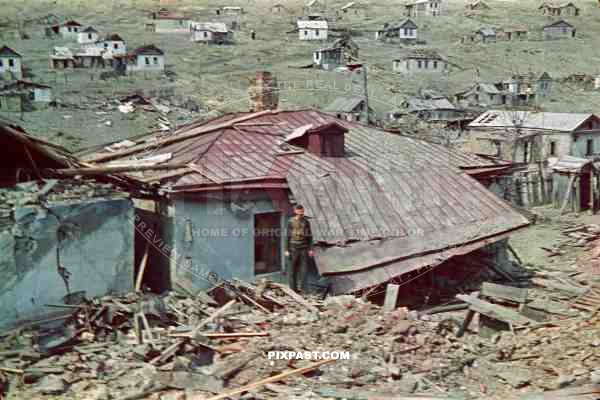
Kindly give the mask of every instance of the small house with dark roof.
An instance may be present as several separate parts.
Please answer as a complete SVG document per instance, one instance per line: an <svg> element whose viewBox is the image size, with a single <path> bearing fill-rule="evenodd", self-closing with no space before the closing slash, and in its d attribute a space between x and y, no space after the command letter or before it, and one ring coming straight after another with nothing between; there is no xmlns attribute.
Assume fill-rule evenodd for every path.
<svg viewBox="0 0 600 400"><path fill-rule="evenodd" d="M516 40L523 40L527 38L528 34L528 28L523 26L506 26L508 27L503 27L497 31L497 36L498 40L503 40L507 41Z"/></svg>
<svg viewBox="0 0 600 400"><path fill-rule="evenodd" d="M478 29L475 33L479 39L482 43L495 42L497 38L496 30L494 28L488 27L485 27Z"/></svg>
<svg viewBox="0 0 600 400"><path fill-rule="evenodd" d="M77 39L78 43L83 44L89 44L94 43L98 40L99 36L99 32L95 29L90 26L78 32L78 37Z"/></svg>
<svg viewBox="0 0 600 400"><path fill-rule="evenodd" d="M556 38L575 37L576 31L575 27L569 23L563 20L558 21L554 22L543 27L543 32L545 37L549 39Z"/></svg>
<svg viewBox="0 0 600 400"><path fill-rule="evenodd" d="M437 51L428 49L415 49L393 61L393 71L403 73L442 73L448 69L448 62L440 56Z"/></svg>
<svg viewBox="0 0 600 400"><path fill-rule="evenodd" d="M6 78L18 79L22 79L22 70L21 55L12 49L4 45L0 50L0 75Z"/></svg>
<svg viewBox="0 0 600 400"><path fill-rule="evenodd" d="M122 55L126 54L127 50L126 44L124 40L117 34L113 33L106 36L93 43L93 47L96 47L105 51L109 52L113 55Z"/></svg>
<svg viewBox="0 0 600 400"><path fill-rule="evenodd" d="M366 105L366 100L363 96L351 97L344 96L336 98L332 103L325 107L324 112L335 115L338 118L347 121L362 121L366 122L366 116L364 112ZM369 113L375 112L370 108Z"/></svg>
<svg viewBox="0 0 600 400"><path fill-rule="evenodd" d="M560 3L548 2L544 2L538 9L542 10L542 15L555 16L578 16L580 11L580 10L574 3L570 2Z"/></svg>
<svg viewBox="0 0 600 400"><path fill-rule="evenodd" d="M165 57L164 52L153 44L142 46L124 55L116 56L113 63L114 68L122 72L162 72L165 68Z"/></svg>
<svg viewBox="0 0 600 400"><path fill-rule="evenodd" d="M384 24L383 28L376 32L375 39L381 40L385 40L391 38L397 38L403 41L411 42L417 40L418 28L415 22L408 18L396 24Z"/></svg>
<svg viewBox="0 0 600 400"><path fill-rule="evenodd" d="M70 20L61 24L55 25L50 28L54 34L60 35L65 38L74 39L78 39L79 32L83 30L83 26L78 22L74 20Z"/></svg>

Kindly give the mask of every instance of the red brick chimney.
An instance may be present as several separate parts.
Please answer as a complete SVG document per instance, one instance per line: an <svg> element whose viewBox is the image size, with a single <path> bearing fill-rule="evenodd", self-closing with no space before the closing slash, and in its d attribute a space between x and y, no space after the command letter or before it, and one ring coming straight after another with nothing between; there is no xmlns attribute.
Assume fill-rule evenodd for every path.
<svg viewBox="0 0 600 400"><path fill-rule="evenodd" d="M255 76L251 81L248 90L250 111L254 112L268 110L274 110L278 108L278 93L277 80L270 72L264 71L258 71Z"/></svg>

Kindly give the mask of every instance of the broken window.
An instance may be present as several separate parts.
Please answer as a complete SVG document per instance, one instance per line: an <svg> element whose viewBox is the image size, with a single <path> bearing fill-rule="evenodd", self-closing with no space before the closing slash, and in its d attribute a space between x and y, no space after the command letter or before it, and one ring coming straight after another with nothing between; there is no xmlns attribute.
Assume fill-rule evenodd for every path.
<svg viewBox="0 0 600 400"><path fill-rule="evenodd" d="M315 36L319 36L319 31L317 28L315 31Z"/></svg>
<svg viewBox="0 0 600 400"><path fill-rule="evenodd" d="M118 49L118 44L116 43L114 43L113 46L115 50Z"/></svg>
<svg viewBox="0 0 600 400"><path fill-rule="evenodd" d="M145 57L145 64L148 65L150 64L150 61L149 57Z"/></svg>
<svg viewBox="0 0 600 400"><path fill-rule="evenodd" d="M208 33L206 31L204 32L203 33L204 38L207 38L208 37Z"/></svg>
<svg viewBox="0 0 600 400"><path fill-rule="evenodd" d="M9 67L14 67L14 59L9 59L8 62Z"/></svg>
<svg viewBox="0 0 600 400"><path fill-rule="evenodd" d="M92 34L90 33L88 33L88 39L92 39Z"/></svg>
<svg viewBox="0 0 600 400"><path fill-rule="evenodd" d="M525 142L523 145L523 162L526 163L529 161L529 147L530 143L529 142Z"/></svg>
<svg viewBox="0 0 600 400"><path fill-rule="evenodd" d="M556 154L556 143L555 141L551 141L550 144L550 156L555 156Z"/></svg>
<svg viewBox="0 0 600 400"><path fill-rule="evenodd" d="M422 68L422 61L420 60L417 61L417 66L419 69Z"/></svg>
<svg viewBox="0 0 600 400"><path fill-rule="evenodd" d="M4 67L3 66L3 61L4 60L0 59L0 68Z"/></svg>
<svg viewBox="0 0 600 400"><path fill-rule="evenodd" d="M588 139L586 143L586 155L590 155L594 154L594 143L593 139Z"/></svg>
<svg viewBox="0 0 600 400"><path fill-rule="evenodd" d="M153 61L156 66L158 63L158 58L157 57L153 57Z"/></svg>
<svg viewBox="0 0 600 400"><path fill-rule="evenodd" d="M281 270L281 255L280 251L282 242L281 217L279 213L264 213L254 215L254 271L255 275L276 272Z"/></svg>

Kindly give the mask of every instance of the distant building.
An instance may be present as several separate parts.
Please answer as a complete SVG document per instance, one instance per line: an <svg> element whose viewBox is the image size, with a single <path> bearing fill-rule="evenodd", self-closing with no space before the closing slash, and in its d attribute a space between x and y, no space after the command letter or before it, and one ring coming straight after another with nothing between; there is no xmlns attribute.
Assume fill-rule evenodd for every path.
<svg viewBox="0 0 600 400"><path fill-rule="evenodd" d="M544 2L539 8L542 12L543 15L556 16L579 16L580 9L571 2L562 3Z"/></svg>
<svg viewBox="0 0 600 400"><path fill-rule="evenodd" d="M224 6L220 8L220 12L226 15L239 15L244 13L244 9L242 7L236 6Z"/></svg>
<svg viewBox="0 0 600 400"><path fill-rule="evenodd" d="M366 122L366 116L364 115L365 99L364 97L338 97L323 110L327 113L333 114L338 118L348 121L361 121ZM373 113L373 110L369 110L369 113Z"/></svg>
<svg viewBox="0 0 600 400"><path fill-rule="evenodd" d="M0 112L13 112L30 111L38 107L42 106L51 102L52 100L51 88L48 86L27 81L19 80L0 88Z"/></svg>
<svg viewBox="0 0 600 400"><path fill-rule="evenodd" d="M388 38L397 38L403 41L413 42L417 40L418 34L418 28L416 24L410 19L406 19L397 24L385 24L382 29L376 32L375 38L377 39L384 40Z"/></svg>
<svg viewBox="0 0 600 400"><path fill-rule="evenodd" d="M173 33L184 34L190 32L190 21L185 15L173 12L163 8L150 14L150 20L146 24L146 29L158 33Z"/></svg>
<svg viewBox="0 0 600 400"><path fill-rule="evenodd" d="M545 97L549 95L551 91L552 79L546 71L539 76L531 72L527 74L515 75L502 81L494 83L476 83L467 90L455 94L456 101L463 107L486 107L503 105L508 106L533 106L537 98Z"/></svg>
<svg viewBox="0 0 600 400"><path fill-rule="evenodd" d="M110 34L105 37L99 40L94 43L94 47L97 47L110 52L114 55L121 55L127 53L127 47L125 41L117 34Z"/></svg>
<svg viewBox="0 0 600 400"><path fill-rule="evenodd" d="M69 48L65 47L59 47L57 46L53 48L53 52L50 56L50 69L58 69L75 68L75 60L74 55Z"/></svg>
<svg viewBox="0 0 600 400"><path fill-rule="evenodd" d="M479 0L475 0L466 4L466 9L469 10L475 11L486 10L490 9L489 5L483 1Z"/></svg>
<svg viewBox="0 0 600 400"><path fill-rule="evenodd" d="M78 39L79 33L83 28L81 24L74 20L69 20L62 24L52 26L51 29L55 34L60 35L65 38L72 39Z"/></svg>
<svg viewBox="0 0 600 400"><path fill-rule="evenodd" d="M497 35L498 40L504 40L508 41L513 40L523 40L527 38L528 34L528 28L521 26L510 26L508 27L504 27L498 30Z"/></svg>
<svg viewBox="0 0 600 400"><path fill-rule="evenodd" d="M0 75L5 78L18 79L22 79L22 70L21 55L12 49L4 45L0 50Z"/></svg>
<svg viewBox="0 0 600 400"><path fill-rule="evenodd" d="M417 0L409 3L405 5L405 12L406 16L411 17L436 16L439 16L441 13L441 8L442 0Z"/></svg>
<svg viewBox="0 0 600 400"><path fill-rule="evenodd" d="M366 10L366 6L363 4L356 1L350 1L341 7L339 11L343 15L351 14L358 15L364 15Z"/></svg>
<svg viewBox="0 0 600 400"><path fill-rule="evenodd" d="M150 45L142 46L125 55L115 57L114 67L117 71L124 72L162 72L165 68L165 56L163 51L151 43Z"/></svg>
<svg viewBox="0 0 600 400"><path fill-rule="evenodd" d="M270 10L274 13L280 13L287 12L288 10L286 6L282 3L278 3L274 5L273 5Z"/></svg>
<svg viewBox="0 0 600 400"><path fill-rule="evenodd" d="M344 64L344 49L340 47L331 47L327 48L316 49L313 53L313 64L325 70L331 70Z"/></svg>
<svg viewBox="0 0 600 400"><path fill-rule="evenodd" d="M322 13L326 11L326 6L324 2L324 0L310 0L305 3L303 10L306 14L309 14Z"/></svg>
<svg viewBox="0 0 600 400"><path fill-rule="evenodd" d="M83 45L88 44L95 43L98 39L99 35L97 30L90 26L78 32L78 43L83 44Z"/></svg>
<svg viewBox="0 0 600 400"><path fill-rule="evenodd" d="M225 23L219 22L210 22L206 23L191 23L191 41L195 42L199 42L221 44L228 43L233 40L233 32L228 29Z"/></svg>
<svg viewBox="0 0 600 400"><path fill-rule="evenodd" d="M484 43L491 42L495 42L497 38L496 31L492 28L486 27L488 28L481 28L474 33L479 37L480 41Z"/></svg>
<svg viewBox="0 0 600 400"><path fill-rule="evenodd" d="M404 56L396 59L393 62L393 72L410 73L442 73L448 69L448 63L435 50L421 49L415 49Z"/></svg>
<svg viewBox="0 0 600 400"><path fill-rule="evenodd" d="M299 40L327 40L328 34L328 22L325 20L306 20L302 19L297 21L297 27L299 34Z"/></svg>
<svg viewBox="0 0 600 400"><path fill-rule="evenodd" d="M543 31L545 38L550 38L575 37L576 33L576 30L574 26L563 20L560 20L543 27Z"/></svg>

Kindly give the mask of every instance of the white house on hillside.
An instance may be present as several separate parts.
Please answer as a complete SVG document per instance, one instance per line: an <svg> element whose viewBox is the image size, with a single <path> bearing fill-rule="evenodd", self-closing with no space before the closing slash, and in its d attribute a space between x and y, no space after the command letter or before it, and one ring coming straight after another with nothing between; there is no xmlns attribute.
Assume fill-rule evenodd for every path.
<svg viewBox="0 0 600 400"><path fill-rule="evenodd" d="M88 44L95 43L98 39L99 35L97 30L90 26L78 32L78 43L83 44L83 45Z"/></svg>
<svg viewBox="0 0 600 400"><path fill-rule="evenodd" d="M215 43L220 44L230 42L233 36L233 32L229 31L225 23L219 22L197 23L191 23L191 36L190 40L194 42Z"/></svg>
<svg viewBox="0 0 600 400"><path fill-rule="evenodd" d="M95 45L105 50L110 51L114 55L119 55L126 54L127 48L125 41L117 34L111 34L96 42Z"/></svg>
<svg viewBox="0 0 600 400"><path fill-rule="evenodd" d="M51 27L51 29L54 33L62 36L69 39L78 39L79 32L83 29L82 25L76 21L70 20L62 24L56 25Z"/></svg>
<svg viewBox="0 0 600 400"><path fill-rule="evenodd" d="M415 0L405 5L405 9L407 17L437 16L441 15L441 0Z"/></svg>
<svg viewBox="0 0 600 400"><path fill-rule="evenodd" d="M165 67L165 59L164 52L153 44L140 47L132 51L132 53L128 55L127 71L163 71Z"/></svg>
<svg viewBox="0 0 600 400"><path fill-rule="evenodd" d="M325 20L297 20L297 26L300 40L326 40L328 35L328 22Z"/></svg>
<svg viewBox="0 0 600 400"><path fill-rule="evenodd" d="M0 50L0 75L7 77L18 79L22 79L22 72L21 55L20 55L12 49L4 45Z"/></svg>

